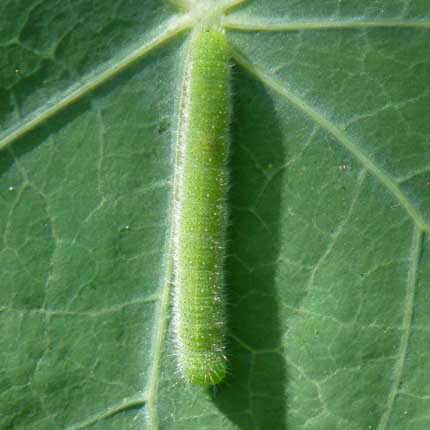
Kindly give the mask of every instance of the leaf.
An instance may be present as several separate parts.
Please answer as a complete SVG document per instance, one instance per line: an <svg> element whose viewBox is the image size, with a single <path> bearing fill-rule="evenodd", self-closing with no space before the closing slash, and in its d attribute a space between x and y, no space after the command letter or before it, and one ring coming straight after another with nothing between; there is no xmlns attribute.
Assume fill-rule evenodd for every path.
<svg viewBox="0 0 430 430"><path fill-rule="evenodd" d="M0 322L0 428L5 429L277 429L419 430L429 428L429 328L430 132L429 50L430 12L426 1L348 0L337 2L274 0L241 2L223 19L232 51L233 96L229 252L226 270L228 278L230 374L226 382L209 391L183 384L176 369L171 324L169 251L178 94L189 31L214 8L234 2L180 2L191 9L153 0L44 2L19 1L0 5L0 169Z"/></svg>

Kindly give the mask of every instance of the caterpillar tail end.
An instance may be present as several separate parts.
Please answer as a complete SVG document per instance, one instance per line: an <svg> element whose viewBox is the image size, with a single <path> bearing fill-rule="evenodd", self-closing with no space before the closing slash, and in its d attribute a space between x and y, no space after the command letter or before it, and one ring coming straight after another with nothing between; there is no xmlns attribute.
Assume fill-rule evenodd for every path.
<svg viewBox="0 0 430 430"><path fill-rule="evenodd" d="M182 363L181 370L182 375L186 382L190 384L209 387L220 383L225 378L227 371L227 365L225 355L216 356L212 355L210 357L204 358L201 357L199 360L193 361L193 363Z"/></svg>

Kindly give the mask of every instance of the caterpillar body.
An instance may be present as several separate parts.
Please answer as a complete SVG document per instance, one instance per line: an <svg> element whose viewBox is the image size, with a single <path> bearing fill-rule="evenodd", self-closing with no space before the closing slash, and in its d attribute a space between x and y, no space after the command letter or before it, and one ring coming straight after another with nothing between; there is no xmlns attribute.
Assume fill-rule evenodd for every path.
<svg viewBox="0 0 430 430"><path fill-rule="evenodd" d="M213 385L219 383L226 374L225 339L225 308L223 292L224 275L223 270L227 218L226 199L228 176L227 170L229 113L230 109L228 51L226 38L222 30L206 29L193 33L190 43L183 81L180 108L174 217L174 325L179 369L186 382L201 385Z"/></svg>

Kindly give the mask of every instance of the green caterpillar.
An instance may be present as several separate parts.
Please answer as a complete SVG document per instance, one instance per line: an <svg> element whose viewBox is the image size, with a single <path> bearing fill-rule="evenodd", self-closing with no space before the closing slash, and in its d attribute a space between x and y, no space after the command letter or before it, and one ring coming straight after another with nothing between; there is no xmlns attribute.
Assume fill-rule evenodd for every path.
<svg viewBox="0 0 430 430"><path fill-rule="evenodd" d="M202 385L213 385L219 383L226 375L225 334L225 308L223 290L224 277L223 270L227 218L226 197L228 178L227 168L228 150L228 131L230 111L228 49L225 35L221 30L205 29L194 33L190 43L181 96L174 218L174 259L175 279L174 302L174 322L179 369L186 382Z"/></svg>

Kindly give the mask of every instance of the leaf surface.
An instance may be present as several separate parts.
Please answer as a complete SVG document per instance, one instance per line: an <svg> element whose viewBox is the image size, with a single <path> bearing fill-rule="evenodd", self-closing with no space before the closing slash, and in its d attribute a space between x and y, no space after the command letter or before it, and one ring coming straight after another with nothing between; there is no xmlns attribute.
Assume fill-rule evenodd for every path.
<svg viewBox="0 0 430 430"><path fill-rule="evenodd" d="M0 429L190 429L425 430L430 424L430 336L429 249L430 213L430 54L430 11L426 1L249 1L235 7L223 20L232 54L233 115L231 129L229 257L226 264L229 311L229 377L211 391L184 385L176 369L172 328L170 240L178 100L189 30L198 23L194 1L189 13L166 2L152 0L55 2L21 0L0 5L0 241Z"/></svg>

